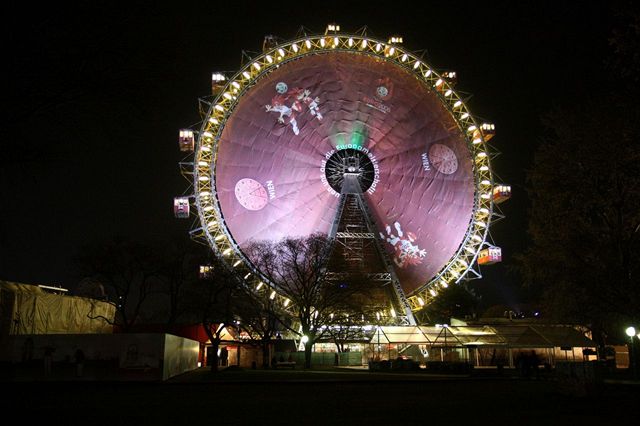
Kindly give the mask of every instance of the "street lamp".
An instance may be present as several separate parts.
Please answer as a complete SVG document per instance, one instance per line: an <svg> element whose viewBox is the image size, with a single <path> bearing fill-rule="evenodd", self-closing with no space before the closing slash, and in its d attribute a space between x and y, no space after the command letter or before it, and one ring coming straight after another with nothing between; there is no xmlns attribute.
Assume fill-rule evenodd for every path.
<svg viewBox="0 0 640 426"><path fill-rule="evenodd" d="M632 378L635 379L636 377L636 372L634 344L633 338L636 334L636 330L635 328L631 326L632 327L628 327L625 331L630 340L630 351L629 355L631 371Z"/></svg>

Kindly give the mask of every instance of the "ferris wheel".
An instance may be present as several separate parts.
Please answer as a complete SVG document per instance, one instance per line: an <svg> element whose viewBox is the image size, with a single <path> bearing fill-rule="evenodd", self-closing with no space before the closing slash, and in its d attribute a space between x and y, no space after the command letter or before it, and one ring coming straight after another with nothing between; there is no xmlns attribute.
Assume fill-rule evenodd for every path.
<svg viewBox="0 0 640 426"><path fill-rule="evenodd" d="M462 97L455 89L456 72L435 70L419 56L404 48L402 38L394 35L385 41L361 34L343 33L332 23L322 35L306 35L278 44L274 38L265 38L263 53L246 62L234 75L212 74L213 96L205 100L206 112L200 128L180 130L180 148L194 157L183 163L193 183L193 194L174 199L176 217L189 217L192 205L198 218L192 236L205 240L218 255L250 285L270 291L270 297L286 306L290 302L274 287L264 281L243 249L254 240L278 241L284 238L322 233L356 247L358 239L375 242L387 268L376 275L393 283L395 299L389 310L396 306L409 323L415 323L412 313L429 304L443 288L463 280L481 277L478 265L501 261L501 249L489 241L490 222L502 216L496 205L510 197L510 187L496 182L491 167L492 151L487 143L495 133L495 125L475 120ZM361 227L355 230L342 223L349 211L360 218Z"/></svg>

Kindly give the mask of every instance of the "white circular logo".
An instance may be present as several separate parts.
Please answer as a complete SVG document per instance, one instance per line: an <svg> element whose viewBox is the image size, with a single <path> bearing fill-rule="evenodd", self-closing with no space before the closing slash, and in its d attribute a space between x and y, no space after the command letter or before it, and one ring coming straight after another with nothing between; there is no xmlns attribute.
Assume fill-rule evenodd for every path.
<svg viewBox="0 0 640 426"><path fill-rule="evenodd" d="M378 96L381 98L383 98L387 97L389 92L386 86L379 86L376 91Z"/></svg>
<svg viewBox="0 0 640 426"><path fill-rule="evenodd" d="M281 94L283 94L287 92L288 88L287 84L283 82L280 82L276 84L276 91Z"/></svg>

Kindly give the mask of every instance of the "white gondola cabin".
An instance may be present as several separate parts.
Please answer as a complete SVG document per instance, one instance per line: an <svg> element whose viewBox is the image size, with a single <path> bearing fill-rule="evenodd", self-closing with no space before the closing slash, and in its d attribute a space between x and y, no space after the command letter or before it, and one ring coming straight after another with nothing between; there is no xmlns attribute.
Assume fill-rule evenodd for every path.
<svg viewBox="0 0 640 426"><path fill-rule="evenodd" d="M199 270L199 278L202 279L206 279L211 277L213 270L213 266L209 265L200 265Z"/></svg>
<svg viewBox="0 0 640 426"><path fill-rule="evenodd" d="M495 134L495 125L491 123L483 123L480 127L483 136L485 141L489 141Z"/></svg>
<svg viewBox="0 0 640 426"><path fill-rule="evenodd" d="M192 130L187 129L183 129L179 131L179 147L181 152L194 152L194 134Z"/></svg>
<svg viewBox="0 0 640 426"><path fill-rule="evenodd" d="M220 94L226 83L226 77L223 73L217 72L213 72L212 75L211 79L212 85L212 95L216 95Z"/></svg>
<svg viewBox="0 0 640 426"><path fill-rule="evenodd" d="M174 200L174 217L181 219L188 218L190 214L190 206L188 197L175 197Z"/></svg>
<svg viewBox="0 0 640 426"><path fill-rule="evenodd" d="M511 197L511 186L507 185L496 185L493 189L493 200L495 204L499 204L507 200Z"/></svg>
<svg viewBox="0 0 640 426"><path fill-rule="evenodd" d="M478 265L489 265L501 262L502 258L501 249L500 247L491 247L483 249L479 252L478 259Z"/></svg>

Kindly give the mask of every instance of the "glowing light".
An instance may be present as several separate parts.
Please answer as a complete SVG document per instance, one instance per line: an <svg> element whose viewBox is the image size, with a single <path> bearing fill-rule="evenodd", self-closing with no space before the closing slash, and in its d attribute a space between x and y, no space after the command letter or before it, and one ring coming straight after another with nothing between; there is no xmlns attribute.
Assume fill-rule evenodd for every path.
<svg viewBox="0 0 640 426"><path fill-rule="evenodd" d="M311 47L311 41L307 39L305 42L305 47L306 45L307 49L310 49Z"/></svg>
<svg viewBox="0 0 640 426"><path fill-rule="evenodd" d="M260 71L260 68L262 68L259 63L255 62L253 63L253 67L259 71Z"/></svg>
<svg viewBox="0 0 640 426"><path fill-rule="evenodd" d="M391 316L394 318L396 318L396 313L394 309L392 308L391 307L390 312Z"/></svg>
<svg viewBox="0 0 640 426"><path fill-rule="evenodd" d="M460 118L461 119L463 120L469 117L469 114L466 112L462 114Z"/></svg>
<svg viewBox="0 0 640 426"><path fill-rule="evenodd" d="M309 337L305 335L303 335L301 339L302 343L305 344L309 341Z"/></svg>
<svg viewBox="0 0 640 426"><path fill-rule="evenodd" d="M408 56L405 52L401 58L402 63L403 62L406 62L408 58Z"/></svg>
<svg viewBox="0 0 640 426"><path fill-rule="evenodd" d="M348 46L351 47L352 47L354 43L353 38L349 38L348 41Z"/></svg>
<svg viewBox="0 0 640 426"><path fill-rule="evenodd" d="M212 205L208 205L204 207L203 210L206 211L210 211L214 209L214 207Z"/></svg>
<svg viewBox="0 0 640 426"><path fill-rule="evenodd" d="M203 131L203 137L207 138L211 138L214 136L209 132L205 131L204 133Z"/></svg>
<svg viewBox="0 0 640 426"><path fill-rule="evenodd" d="M479 183L482 185L491 185L491 182L488 180L483 180Z"/></svg>
<svg viewBox="0 0 640 426"><path fill-rule="evenodd" d="M216 118L211 117L208 121L213 124L215 125L219 124L219 122Z"/></svg>
<svg viewBox="0 0 640 426"><path fill-rule="evenodd" d="M251 273L247 273L244 277L245 281L251 274Z"/></svg>
<svg viewBox="0 0 640 426"><path fill-rule="evenodd" d="M487 156L486 152L480 152L476 155L478 156L476 157L481 159L487 157Z"/></svg>
<svg viewBox="0 0 640 426"><path fill-rule="evenodd" d="M452 90L450 89L449 89L445 92L445 96L447 97L451 95L452 94Z"/></svg>
<svg viewBox="0 0 640 426"><path fill-rule="evenodd" d="M431 296L435 297L437 294L435 290L431 289L430 288L429 292L431 295Z"/></svg>
<svg viewBox="0 0 640 426"><path fill-rule="evenodd" d="M232 252L232 249L230 248L226 248L228 249L224 250L222 254L224 255L222 256L225 256Z"/></svg>
<svg viewBox="0 0 640 426"><path fill-rule="evenodd" d="M361 45L363 49L366 48L368 43L366 39L363 39Z"/></svg>
<svg viewBox="0 0 640 426"><path fill-rule="evenodd" d="M478 210L478 212L485 215L489 214L489 210L488 209L483 207Z"/></svg>
<svg viewBox="0 0 640 426"><path fill-rule="evenodd" d="M467 267L468 265L468 264L464 259L460 258L459 257L458 261L463 267Z"/></svg>
<svg viewBox="0 0 640 426"><path fill-rule="evenodd" d="M224 107L222 105L218 104L216 106L215 104L215 109L216 109L222 112L224 111Z"/></svg>
<svg viewBox="0 0 640 426"><path fill-rule="evenodd" d="M625 332L627 335L627 336L631 337L635 336L636 332L635 328L633 327L628 327L625 331Z"/></svg>
<svg viewBox="0 0 640 426"><path fill-rule="evenodd" d="M233 267L235 267L242 263L241 260L236 260L238 261L234 262Z"/></svg>
<svg viewBox="0 0 640 426"><path fill-rule="evenodd" d="M381 49L382 48L380 43L377 43L375 49L378 53Z"/></svg>
<svg viewBox="0 0 640 426"><path fill-rule="evenodd" d="M220 240L224 239L224 235L222 234L217 236L216 235L215 241L222 241Z"/></svg>
<svg viewBox="0 0 640 426"><path fill-rule="evenodd" d="M223 92L223 97L229 100L233 99L232 98L232 95L230 93L226 92L224 94Z"/></svg>
<svg viewBox="0 0 640 426"><path fill-rule="evenodd" d="M200 194L201 197L205 198L210 196L210 192L208 191L201 191Z"/></svg>
<svg viewBox="0 0 640 426"><path fill-rule="evenodd" d="M420 61L415 60L417 61L414 63L414 67L412 68L416 69L421 65ZM425 75L426 77L426 74Z"/></svg>
<svg viewBox="0 0 640 426"><path fill-rule="evenodd" d="M199 179L199 181L203 181L201 182L208 181L210 178L207 176L200 176Z"/></svg>
<svg viewBox="0 0 640 426"><path fill-rule="evenodd" d="M466 246L465 249L467 252L473 255L477 254L476 253L476 252L473 247Z"/></svg>
<svg viewBox="0 0 640 426"><path fill-rule="evenodd" d="M441 284L442 287L444 288L448 288L448 285L446 281L442 281Z"/></svg>
<svg viewBox="0 0 640 426"><path fill-rule="evenodd" d="M325 40L326 39L322 38L321 37L320 42L321 47L325 47Z"/></svg>
<svg viewBox="0 0 640 426"><path fill-rule="evenodd" d="M470 125L472 126L469 126L468 131L471 132L476 130L478 128L474 125Z"/></svg>
<svg viewBox="0 0 640 426"><path fill-rule="evenodd" d="M478 220L475 222L478 227L482 228L486 228L486 223L484 221Z"/></svg>
<svg viewBox="0 0 640 426"><path fill-rule="evenodd" d="M290 304L290 300L289 299L285 299L284 304L283 303L284 307L286 307Z"/></svg>
<svg viewBox="0 0 640 426"><path fill-rule="evenodd" d="M260 290L261 288L264 284L261 280L256 287L256 290Z"/></svg>
<svg viewBox="0 0 640 426"><path fill-rule="evenodd" d="M266 58L269 63L273 63L273 59L270 55L266 55Z"/></svg>
<svg viewBox="0 0 640 426"><path fill-rule="evenodd" d="M489 167L485 165L482 166L478 169L481 171L488 171L489 169Z"/></svg>
<svg viewBox="0 0 640 426"><path fill-rule="evenodd" d="M430 69L426 71L424 75L426 79L427 78L432 74L432 69L431 71Z"/></svg>
<svg viewBox="0 0 640 426"><path fill-rule="evenodd" d="M210 228L215 226L216 224L217 226L217 221L213 220L209 222L208 221L207 226Z"/></svg>
<svg viewBox="0 0 640 426"><path fill-rule="evenodd" d="M246 78L244 79L250 79L251 77L249 73L250 72L245 71L241 74Z"/></svg>
<svg viewBox="0 0 640 426"><path fill-rule="evenodd" d="M204 145L199 148L203 151L207 151L205 152L211 151L211 148L208 146Z"/></svg>
<svg viewBox="0 0 640 426"><path fill-rule="evenodd" d="M424 306L425 304L424 300L420 297L417 297L417 300L420 306Z"/></svg>
<svg viewBox="0 0 640 426"><path fill-rule="evenodd" d="M483 240L483 238L479 235L475 234L472 238L474 238L472 239L478 242L482 242Z"/></svg>
<svg viewBox="0 0 640 426"><path fill-rule="evenodd" d="M395 53L395 49L394 47L390 47L388 54L390 56L394 54Z"/></svg>
<svg viewBox="0 0 640 426"><path fill-rule="evenodd" d="M491 198L490 194L486 193L482 193L484 194L481 194L481 198L485 199L489 199Z"/></svg>
<svg viewBox="0 0 640 426"><path fill-rule="evenodd" d="M297 53L299 49L298 45L295 43L294 42L291 46L294 52Z"/></svg>
<svg viewBox="0 0 640 426"><path fill-rule="evenodd" d="M453 106L455 108L457 108L461 106L462 105L462 101L459 100L455 102Z"/></svg>
<svg viewBox="0 0 640 426"><path fill-rule="evenodd" d="M442 79L438 79L435 84L435 87L439 87L443 82L443 80Z"/></svg>
<svg viewBox="0 0 640 426"><path fill-rule="evenodd" d="M281 57L284 57L285 56L285 52L281 47L280 49L279 47L278 52Z"/></svg>
<svg viewBox="0 0 640 426"><path fill-rule="evenodd" d="M337 37L336 36L333 40L333 46L336 47L338 46L339 42L339 38Z"/></svg>
<svg viewBox="0 0 640 426"><path fill-rule="evenodd" d="M476 137L478 138L473 139L473 144L478 144L482 142L482 139L480 137Z"/></svg>
<svg viewBox="0 0 640 426"><path fill-rule="evenodd" d="M208 163L205 161L199 161L198 164L200 167L204 167L208 166Z"/></svg>
<svg viewBox="0 0 640 426"><path fill-rule="evenodd" d="M272 300L275 299L276 295L276 291L274 290L273 290L269 297L271 301Z"/></svg>

